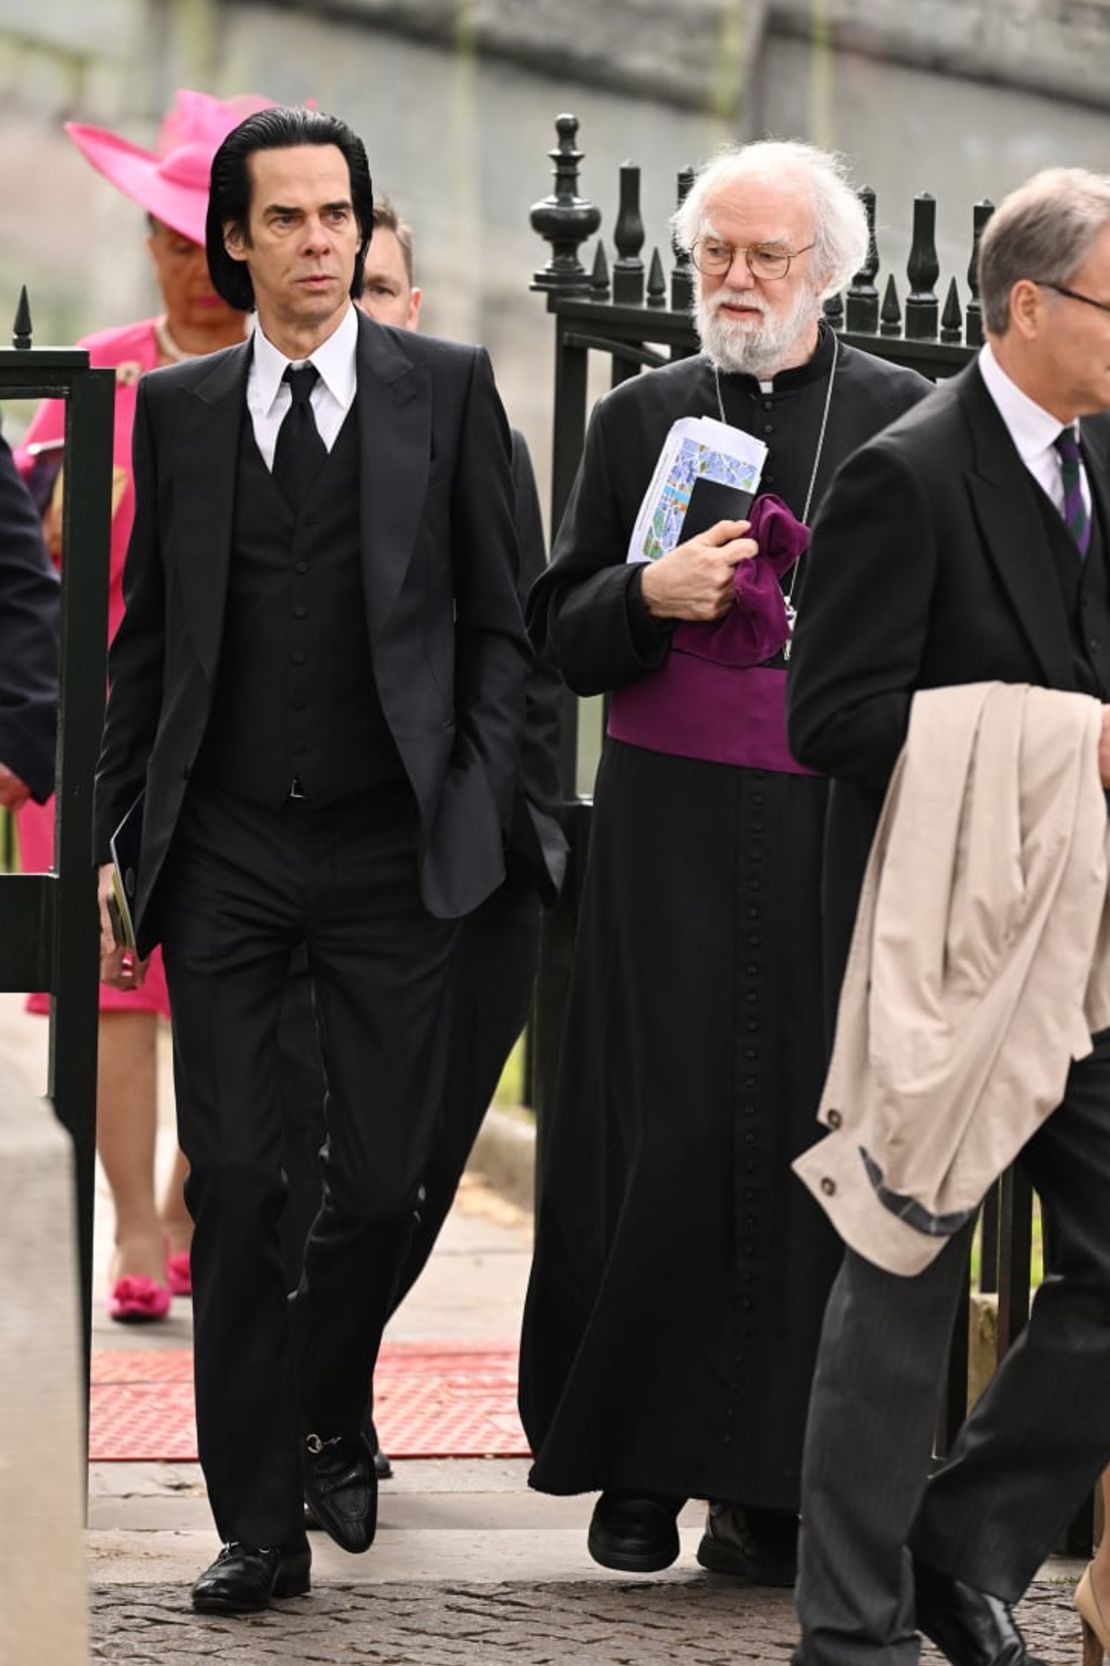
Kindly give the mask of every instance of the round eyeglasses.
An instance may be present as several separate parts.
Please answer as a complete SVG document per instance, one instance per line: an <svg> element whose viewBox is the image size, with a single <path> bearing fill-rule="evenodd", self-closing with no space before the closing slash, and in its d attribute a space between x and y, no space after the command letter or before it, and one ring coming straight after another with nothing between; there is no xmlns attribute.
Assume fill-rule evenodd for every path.
<svg viewBox="0 0 1110 1666"><path fill-rule="evenodd" d="M742 255L752 277L765 281L776 281L786 278L793 260L814 247L814 242L792 251L776 246L759 244L741 248L710 237L699 237L692 245L690 254L694 264L703 275L720 277L729 271L737 257Z"/></svg>

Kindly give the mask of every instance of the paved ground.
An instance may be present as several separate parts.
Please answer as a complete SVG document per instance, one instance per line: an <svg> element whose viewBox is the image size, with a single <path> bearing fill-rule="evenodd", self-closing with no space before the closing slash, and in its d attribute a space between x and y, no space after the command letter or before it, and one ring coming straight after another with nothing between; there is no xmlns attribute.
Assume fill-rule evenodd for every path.
<svg viewBox="0 0 1110 1666"><path fill-rule="evenodd" d="M314 1593L252 1620L198 1620L187 1607L188 1584L217 1550L197 1465L99 1463L91 1468L88 1547L94 1660L117 1666L191 1666L232 1657L236 1666L329 1666L346 1661L408 1666L634 1666L736 1666L788 1659L796 1635L788 1593L739 1590L695 1567L702 1506L689 1504L681 1517L683 1555L667 1576L637 1582L592 1565L584 1544L591 1498L543 1499L526 1488L527 1462L512 1460L411 1461L396 1464L396 1479L382 1486L379 1536L368 1555L354 1559L314 1534ZM472 1178L465 1187L431 1264L390 1331L395 1340L508 1339L516 1334L527 1274L531 1227L530 1219ZM1079 1627L1069 1600L1079 1565L1053 1562L1033 1590L1021 1617L1031 1644L1047 1666L1076 1666L1080 1655ZM24 1018L14 997L0 995L0 1050L20 1064L32 1086L41 1090L44 1025ZM181 1346L191 1337L188 1304L178 1302L168 1324L140 1330L109 1323L98 1300L95 1342L103 1348ZM109 1248L111 1210L102 1194L97 1237L98 1291L102 1289ZM162 1070L167 1121L161 1160L170 1154L168 1053Z"/></svg>
<svg viewBox="0 0 1110 1666"><path fill-rule="evenodd" d="M788 1660L796 1634L788 1593L734 1591L713 1580L668 1582L524 1584L510 1581L495 1584L407 1583L365 1587L335 1585L251 1620L198 1620L183 1610L180 1591L171 1586L105 1586L93 1593L95 1660L126 1666L192 1666L196 1662L233 1655L238 1666L267 1666L278 1660L289 1663L380 1662L395 1666L478 1666L501 1662L513 1666L736 1666ZM1079 1656L1078 1630L1066 1590L1040 1586L1022 1616L1028 1641L1048 1666L1075 1666ZM927 1649L922 1661L937 1662L941 1657Z"/></svg>

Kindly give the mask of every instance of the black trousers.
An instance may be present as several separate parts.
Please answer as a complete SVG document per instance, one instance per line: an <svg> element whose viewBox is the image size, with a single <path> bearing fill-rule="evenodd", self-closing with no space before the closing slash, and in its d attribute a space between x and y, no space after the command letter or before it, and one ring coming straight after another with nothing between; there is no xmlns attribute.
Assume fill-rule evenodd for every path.
<svg viewBox="0 0 1110 1666"><path fill-rule="evenodd" d="M260 1546L286 1543L302 1532L298 1437L309 1427L325 1434L357 1428L419 1201L419 1190L441 1105L449 975L457 925L432 918L418 900L416 811L407 787L369 791L323 809L292 799L275 811L212 789L193 789L186 803L156 900L174 1020L174 1054L180 1142L191 1167L185 1196L196 1226L192 1251L196 1396L199 1450L219 1535ZM279 1019L291 952L303 943L316 992L320 1045L331 1088L322 1204L309 1232L299 1286L289 1301L278 1224L285 1199L279 1102Z"/></svg>
<svg viewBox="0 0 1110 1666"><path fill-rule="evenodd" d="M796 1660L806 1666L911 1666L918 1658L911 1556L1010 1602L1016 1602L1110 1456L1110 1032L1100 1033L1093 1054L1071 1067L1064 1101L1029 1142L1019 1160L1054 1221L1053 1270L1035 1297L1029 1324L960 1430L946 1465L926 1484L940 1402L944 1366L973 1229L967 1226L923 1273L913 1278L894 1277L848 1251L829 1300L812 1394L803 1469L801 1553L797 1605L803 1633Z"/></svg>
<svg viewBox="0 0 1110 1666"><path fill-rule="evenodd" d="M441 1119L423 1176L424 1196L401 1270L393 1305L401 1301L423 1269L449 1211L463 1171L508 1056L527 1019L538 955L541 910L535 883L527 872L517 869L485 903L461 922L453 957L453 988ZM282 1073L279 1088L289 1200L283 1231L286 1277L291 1289L299 1279L306 1237L321 1202L320 1154L327 1135L331 1108L325 1116L326 1085L315 1030L312 983L305 956L297 957L285 991L279 1033Z"/></svg>

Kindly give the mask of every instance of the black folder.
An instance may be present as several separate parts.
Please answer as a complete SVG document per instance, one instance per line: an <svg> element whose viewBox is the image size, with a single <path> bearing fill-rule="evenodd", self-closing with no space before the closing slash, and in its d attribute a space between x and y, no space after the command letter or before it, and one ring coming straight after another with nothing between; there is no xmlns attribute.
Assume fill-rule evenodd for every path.
<svg viewBox="0 0 1110 1666"><path fill-rule="evenodd" d="M128 948L135 948L134 911L137 891L145 793L140 792L117 827L110 840L110 850L114 869L113 880L113 927L119 945Z"/></svg>

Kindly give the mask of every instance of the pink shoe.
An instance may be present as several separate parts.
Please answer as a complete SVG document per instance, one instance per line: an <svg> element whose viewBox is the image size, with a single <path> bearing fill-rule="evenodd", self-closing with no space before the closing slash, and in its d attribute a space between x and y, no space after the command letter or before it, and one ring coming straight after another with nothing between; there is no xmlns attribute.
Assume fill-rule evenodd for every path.
<svg viewBox="0 0 1110 1666"><path fill-rule="evenodd" d="M167 1255L167 1278L171 1295L177 1297L191 1297L192 1291L190 1255L188 1250Z"/></svg>
<svg viewBox="0 0 1110 1666"><path fill-rule="evenodd" d="M125 1275L117 1280L107 1299L107 1312L112 1320L125 1323L138 1323L162 1320L168 1315L171 1304L170 1288L144 1276Z"/></svg>

